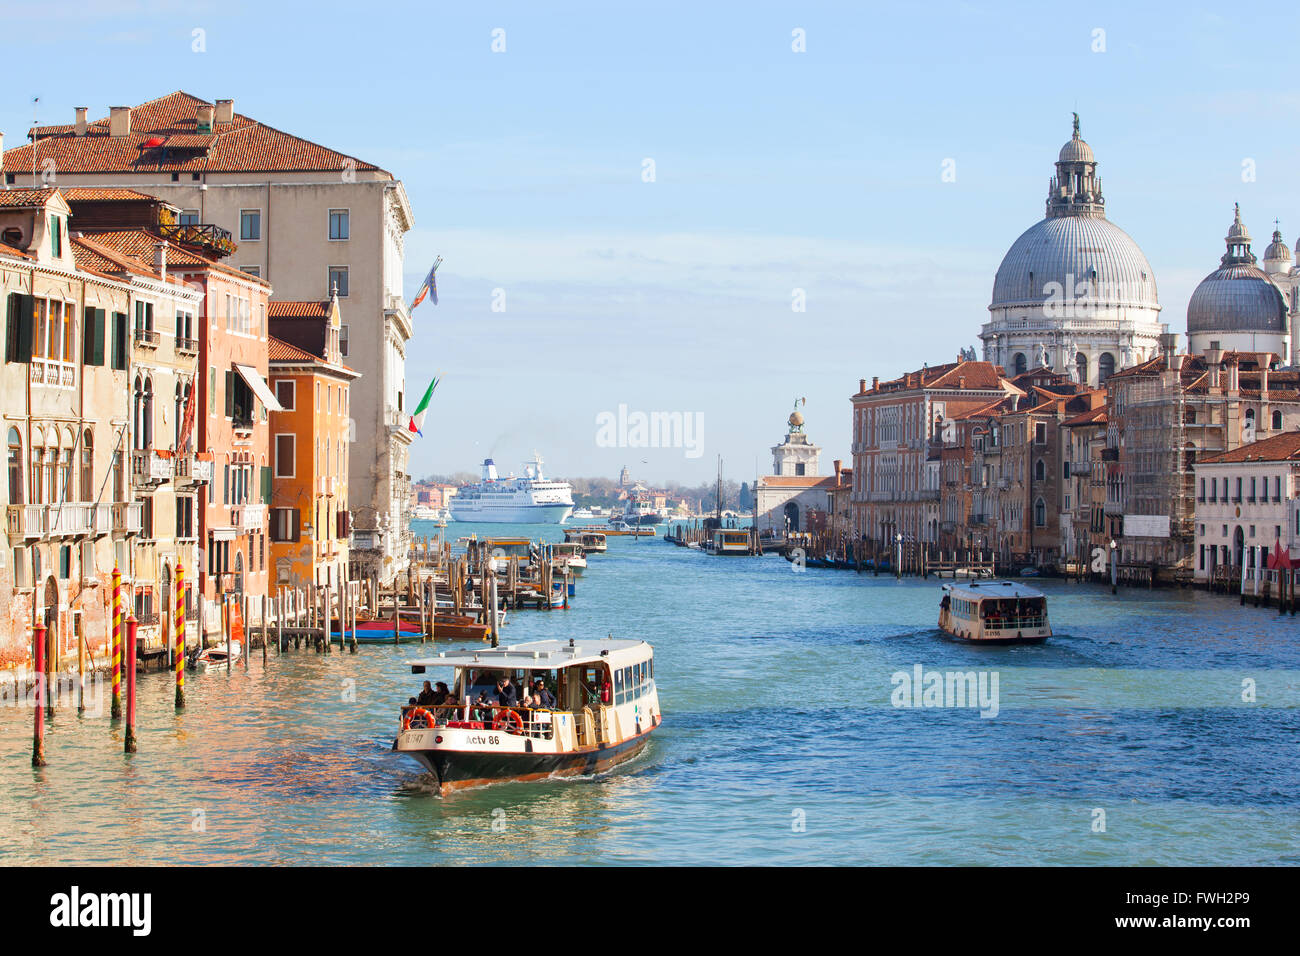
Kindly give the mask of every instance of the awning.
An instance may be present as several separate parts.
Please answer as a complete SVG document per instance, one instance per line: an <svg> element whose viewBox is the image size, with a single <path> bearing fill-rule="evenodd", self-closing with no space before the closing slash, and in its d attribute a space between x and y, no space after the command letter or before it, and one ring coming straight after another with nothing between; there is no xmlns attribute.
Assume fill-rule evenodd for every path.
<svg viewBox="0 0 1300 956"><path fill-rule="evenodd" d="M261 375L252 367L236 364L235 368L254 393L269 411L280 411L284 410Z"/></svg>

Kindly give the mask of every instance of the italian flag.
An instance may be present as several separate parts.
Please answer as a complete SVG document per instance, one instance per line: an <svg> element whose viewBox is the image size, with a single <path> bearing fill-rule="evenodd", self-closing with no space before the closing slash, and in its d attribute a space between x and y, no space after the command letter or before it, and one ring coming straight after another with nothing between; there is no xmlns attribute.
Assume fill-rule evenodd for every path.
<svg viewBox="0 0 1300 956"><path fill-rule="evenodd" d="M408 431L423 436L422 427L433 393L437 386L439 379L435 376L430 383L409 422Z"/></svg>

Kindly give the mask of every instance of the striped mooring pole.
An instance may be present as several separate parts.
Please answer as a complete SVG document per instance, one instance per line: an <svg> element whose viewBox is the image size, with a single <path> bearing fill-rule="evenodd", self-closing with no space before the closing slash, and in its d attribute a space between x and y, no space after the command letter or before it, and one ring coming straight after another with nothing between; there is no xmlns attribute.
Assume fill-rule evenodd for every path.
<svg viewBox="0 0 1300 956"><path fill-rule="evenodd" d="M46 628L43 622L38 621L33 628L35 683L34 732L32 762L32 767L42 767L46 765L44 712L46 692L45 658Z"/></svg>
<svg viewBox="0 0 1300 956"><path fill-rule="evenodd" d="M126 724L124 738L124 753L137 753L136 726L136 647L138 623L133 613L125 622L126 630L126 710Z"/></svg>
<svg viewBox="0 0 1300 956"><path fill-rule="evenodd" d="M180 709L184 708L185 627L185 589L186 585L183 566L178 562L176 569L175 642L175 708Z"/></svg>
<svg viewBox="0 0 1300 956"><path fill-rule="evenodd" d="M121 574L116 564L112 573L112 633L111 638L112 672L111 676L112 684L111 719L122 719L122 690L121 686L122 676L122 625L121 602Z"/></svg>

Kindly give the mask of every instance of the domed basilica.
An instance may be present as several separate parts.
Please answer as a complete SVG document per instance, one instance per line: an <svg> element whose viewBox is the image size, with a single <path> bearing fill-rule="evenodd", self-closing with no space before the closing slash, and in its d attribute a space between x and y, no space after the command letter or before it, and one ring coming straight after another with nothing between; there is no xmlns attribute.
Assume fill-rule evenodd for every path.
<svg viewBox="0 0 1300 956"><path fill-rule="evenodd" d="M1291 253L1277 230L1265 251L1264 268L1260 269L1251 250L1251 236L1241 219L1239 207L1234 207L1234 220L1225 239L1227 248L1219 267L1199 284L1190 298L1187 311L1188 346L1191 353L1221 350L1248 352L1272 352L1283 362L1300 362L1296 354L1292 314L1300 281L1300 271L1292 267Z"/></svg>
<svg viewBox="0 0 1300 956"><path fill-rule="evenodd" d="M981 329L984 358L1016 375L1038 367L1049 367L1087 385L1098 386L1116 370L1144 361L1159 351L1159 336L1167 329L1159 320L1160 308L1154 274L1144 254L1130 236L1108 220L1094 150L1080 137L1077 113L1071 138L1061 149L1049 187L1045 218L1024 232L1010 248L996 272L989 321Z"/></svg>

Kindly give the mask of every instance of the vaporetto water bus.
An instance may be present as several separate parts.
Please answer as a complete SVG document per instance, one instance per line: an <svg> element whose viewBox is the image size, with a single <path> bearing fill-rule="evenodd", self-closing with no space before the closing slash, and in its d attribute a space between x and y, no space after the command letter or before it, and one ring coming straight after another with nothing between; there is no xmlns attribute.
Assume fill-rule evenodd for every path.
<svg viewBox="0 0 1300 956"><path fill-rule="evenodd" d="M971 583L944 585L940 605L939 628L952 637L977 643L992 644L1040 643L1052 635L1045 598L1042 592L1018 582L1006 581L972 581Z"/></svg>
<svg viewBox="0 0 1300 956"><path fill-rule="evenodd" d="M603 772L639 753L662 719L654 674L653 648L646 641L606 638L590 640L540 641L497 648L448 652L409 662L413 674L422 674L433 668L452 668L449 703L404 706L393 750L413 756L436 777L441 792L505 781L526 781ZM498 702L497 681L507 675L522 696L524 686L533 687L538 679L554 699L554 707L505 706Z"/></svg>

